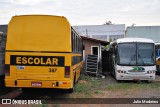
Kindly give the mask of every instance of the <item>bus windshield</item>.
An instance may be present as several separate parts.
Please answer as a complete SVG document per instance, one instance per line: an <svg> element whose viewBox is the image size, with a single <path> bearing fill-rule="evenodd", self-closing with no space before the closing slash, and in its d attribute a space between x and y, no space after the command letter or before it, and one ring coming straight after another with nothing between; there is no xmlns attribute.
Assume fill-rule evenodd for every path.
<svg viewBox="0 0 160 107"><path fill-rule="evenodd" d="M122 43L118 44L118 64L123 65L134 65L132 66L139 65L143 66L148 65L154 65L155 63L154 48L154 44L150 43Z"/></svg>

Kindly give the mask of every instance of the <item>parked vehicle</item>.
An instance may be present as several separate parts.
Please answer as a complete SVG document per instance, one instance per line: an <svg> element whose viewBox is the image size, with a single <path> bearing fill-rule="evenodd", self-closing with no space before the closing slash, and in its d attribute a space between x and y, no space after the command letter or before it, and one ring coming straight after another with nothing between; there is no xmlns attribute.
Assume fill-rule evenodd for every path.
<svg viewBox="0 0 160 107"><path fill-rule="evenodd" d="M121 38L123 39L118 39L115 41L111 43L110 48L111 54L110 56L112 64L113 70L112 72L116 79L119 80L155 80L156 65L155 62L155 45L153 40L144 38Z"/></svg>
<svg viewBox="0 0 160 107"><path fill-rule="evenodd" d="M24 91L30 88L52 88L67 89L72 92L75 83L80 76L80 71L82 64L82 41L80 37L77 32L73 29L65 17L60 16L42 15L23 15L21 16L14 16L9 23L8 28L8 32L6 46L6 51L5 56L6 54L5 63L6 67L5 78L5 83L6 87L21 87Z"/></svg>

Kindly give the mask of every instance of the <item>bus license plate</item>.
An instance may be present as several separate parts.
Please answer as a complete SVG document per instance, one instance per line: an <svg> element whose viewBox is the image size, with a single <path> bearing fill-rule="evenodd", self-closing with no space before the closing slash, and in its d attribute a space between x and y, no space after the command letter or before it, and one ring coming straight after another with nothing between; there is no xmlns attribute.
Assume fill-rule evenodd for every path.
<svg viewBox="0 0 160 107"><path fill-rule="evenodd" d="M32 86L39 87L43 86L42 85L42 83L40 82L32 82Z"/></svg>

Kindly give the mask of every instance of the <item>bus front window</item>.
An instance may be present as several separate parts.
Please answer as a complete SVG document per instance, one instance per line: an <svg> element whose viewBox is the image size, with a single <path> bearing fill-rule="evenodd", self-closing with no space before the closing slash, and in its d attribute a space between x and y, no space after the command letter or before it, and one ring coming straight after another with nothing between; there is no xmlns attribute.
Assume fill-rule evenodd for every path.
<svg viewBox="0 0 160 107"><path fill-rule="evenodd" d="M119 62L118 60L119 64L124 65L135 65L136 63L136 44L134 43L123 43L121 44L118 45L119 56L118 54L119 59L118 57L119 60Z"/></svg>
<svg viewBox="0 0 160 107"><path fill-rule="evenodd" d="M153 65L155 63L154 58L155 57L154 54L154 45L149 43L138 43L137 48L138 52L137 59L137 64L140 65Z"/></svg>
<svg viewBox="0 0 160 107"><path fill-rule="evenodd" d="M141 65L139 66L151 65L155 64L154 48L154 44L148 43L120 43L118 46L118 60L119 58L118 63L120 65L134 65L132 66Z"/></svg>

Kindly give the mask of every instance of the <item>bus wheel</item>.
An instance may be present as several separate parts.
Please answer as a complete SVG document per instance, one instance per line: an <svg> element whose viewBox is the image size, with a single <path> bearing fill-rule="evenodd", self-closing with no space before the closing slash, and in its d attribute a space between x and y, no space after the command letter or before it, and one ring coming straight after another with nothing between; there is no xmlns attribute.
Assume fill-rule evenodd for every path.
<svg viewBox="0 0 160 107"><path fill-rule="evenodd" d="M112 69L112 74L115 79L116 77L115 68Z"/></svg>
<svg viewBox="0 0 160 107"><path fill-rule="evenodd" d="M72 88L71 88L66 91L69 93L73 93L74 89Z"/></svg>
<svg viewBox="0 0 160 107"><path fill-rule="evenodd" d="M73 88L76 83L76 74L75 72L73 83ZM72 88L71 88L66 91L69 93L73 93L74 89Z"/></svg>
<svg viewBox="0 0 160 107"><path fill-rule="evenodd" d="M73 87L76 83L76 72L74 76Z"/></svg>
<svg viewBox="0 0 160 107"><path fill-rule="evenodd" d="M121 80L117 80L118 83L123 83L125 81Z"/></svg>

